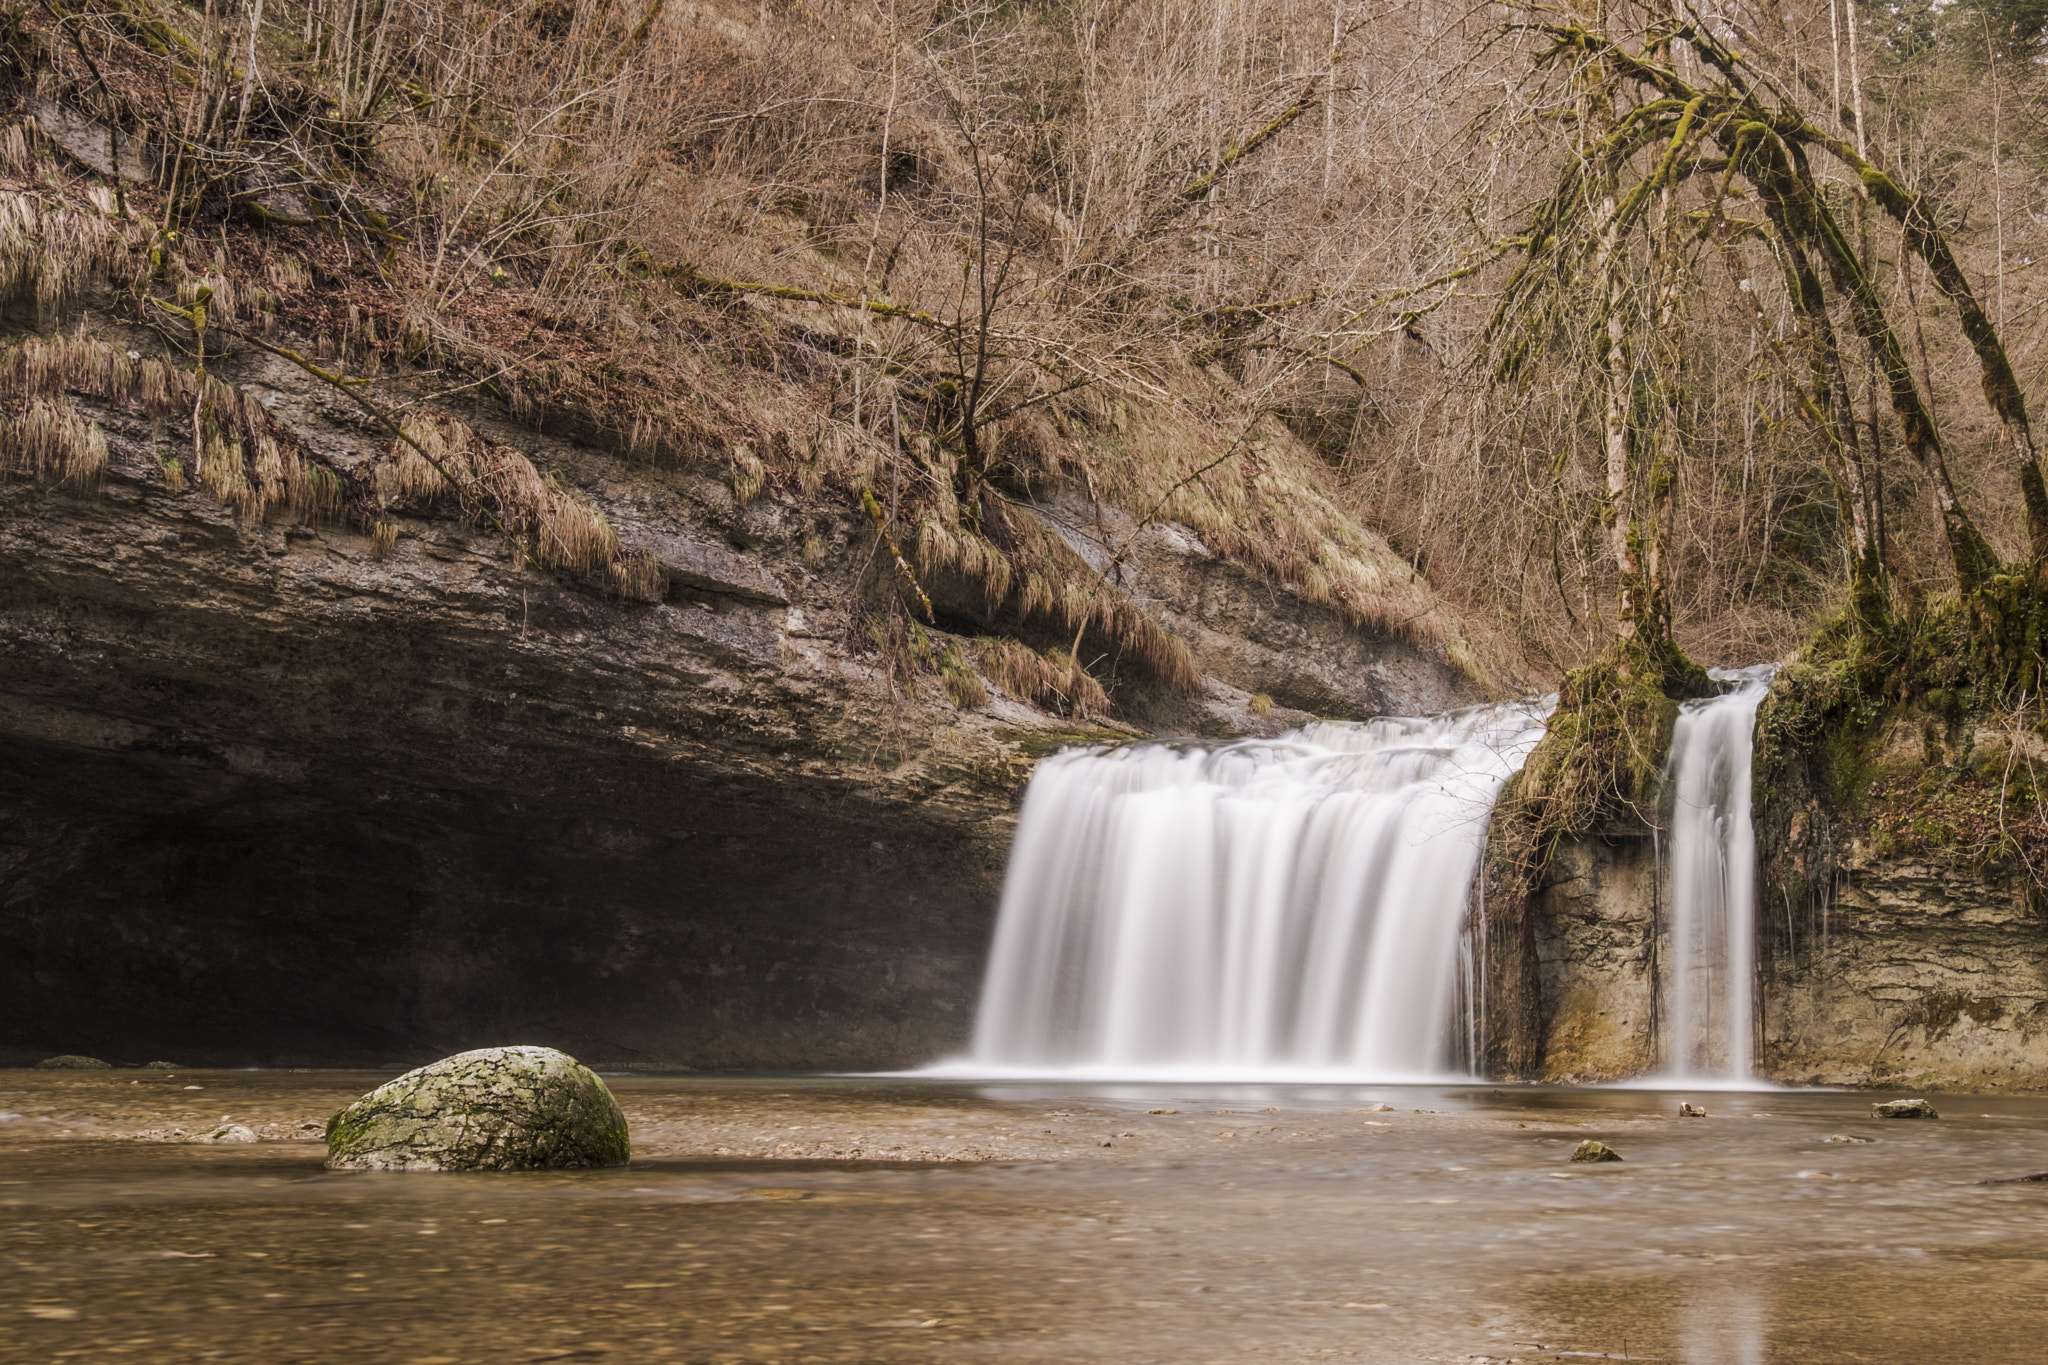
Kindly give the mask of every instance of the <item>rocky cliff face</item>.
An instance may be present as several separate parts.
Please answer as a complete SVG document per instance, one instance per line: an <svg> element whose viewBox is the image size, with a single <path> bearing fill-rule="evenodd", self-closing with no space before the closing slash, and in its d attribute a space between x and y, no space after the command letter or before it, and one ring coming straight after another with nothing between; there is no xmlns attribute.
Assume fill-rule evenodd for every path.
<svg viewBox="0 0 2048 1365"><path fill-rule="evenodd" d="M1852 846L1829 901L1802 924L1773 923L1763 981L1762 1056L1765 1075L1788 1082L1895 1085L1916 1088L2039 1088L2048 1085L2048 925L2021 884L1909 858L1879 858L1861 844Z"/></svg>
<svg viewBox="0 0 2048 1365"><path fill-rule="evenodd" d="M1429 711L1476 697L1476 686L1441 651L1370 636L1210 555L1195 537L1068 497L1038 511L1085 555L1134 537L1123 586L1191 644L1209 679L1193 699L1133 683L1120 696L1124 720L1079 725L994 691L986 706L959 709L931 675L893 672L864 634L863 584L874 550L860 511L773 490L748 503L707 473L641 466L573 439L467 413L476 429L519 447L663 566L664 601L626 601L520 563L503 538L445 517L403 516L388 547L348 529L241 519L203 491L166 489L161 461L178 434L100 406L109 466L90 490L0 479L0 1063L67 1051L188 1063L386 1064L492 1042L553 1043L596 1063L855 1069L916 1064L960 1046L969 1026L1018 794L1035 758L1066 742L1158 732L1226 736L1326 715ZM214 363L233 384L339 468L375 457L389 442L339 398L283 363L249 351ZM941 606L941 625L971 633L986 609L967 596ZM104 324L118 345L160 344Z"/></svg>
<svg viewBox="0 0 2048 1365"><path fill-rule="evenodd" d="M2037 1088L2048 1084L2048 929L2040 886L2028 869L2043 832L2039 807L2017 798L2035 771L2048 772L2048 745L2024 728L1996 725L1948 706L1915 704L1879 715L1865 727L1831 729L1760 776L1760 855L1761 1056L1768 1075L1788 1081L1940 1087Z"/></svg>
<svg viewBox="0 0 2048 1365"><path fill-rule="evenodd" d="M1823 737L1759 771L1754 797L1760 849L1756 1048L1760 1075L1776 1082L1951 1088L2040 1088L2048 1085L2048 922L2039 890L2024 869L1959 844L1957 831L1930 818L1925 802L2030 761L2048 760L2038 739L1911 711L1883 718L1846 753L1842 736ZM1535 1078L1563 1081L1611 1080L1653 1073L1670 1054L1659 1009L1669 949L1657 836L1645 827L1562 844L1551 859L1532 900L1530 944L1538 965ZM1946 830L1947 846L1930 849L1890 832L1905 827Z"/></svg>
<svg viewBox="0 0 2048 1365"><path fill-rule="evenodd" d="M1540 1080L1579 1082L1609 1081L1645 1074L1657 1066L1658 962L1664 958L1656 914L1659 892L1656 844L1647 831L1620 828L1593 839L1563 843L1551 858L1532 906L1535 950L1540 967Z"/></svg>

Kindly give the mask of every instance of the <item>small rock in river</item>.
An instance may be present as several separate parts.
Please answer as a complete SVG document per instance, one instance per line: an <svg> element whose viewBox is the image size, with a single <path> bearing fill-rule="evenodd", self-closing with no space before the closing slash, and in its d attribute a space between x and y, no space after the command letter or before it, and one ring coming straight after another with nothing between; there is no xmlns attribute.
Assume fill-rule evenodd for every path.
<svg viewBox="0 0 2048 1365"><path fill-rule="evenodd" d="M253 1143L258 1141L258 1135L249 1127L239 1124L225 1124L198 1135L196 1140L205 1143Z"/></svg>
<svg viewBox="0 0 2048 1365"><path fill-rule="evenodd" d="M1703 1118L1707 1116L1707 1111L1688 1102L1681 1102L1679 1113L1684 1117L1698 1117Z"/></svg>
<svg viewBox="0 0 2048 1365"><path fill-rule="evenodd" d="M110 1063L93 1057L66 1054L47 1058L37 1064L37 1069L65 1069L88 1070L113 1069Z"/></svg>
<svg viewBox="0 0 2048 1365"><path fill-rule="evenodd" d="M1823 1142L1833 1144L1869 1144L1872 1139L1849 1135L1836 1134L1825 1137Z"/></svg>
<svg viewBox="0 0 2048 1365"><path fill-rule="evenodd" d="M1590 1139L1581 1142L1572 1153L1570 1160L1575 1163L1617 1162L1624 1160L1618 1153L1603 1143Z"/></svg>
<svg viewBox="0 0 2048 1365"><path fill-rule="evenodd" d="M143 1069L167 1071L174 1071L182 1069L177 1063L159 1060L146 1063Z"/></svg>
<svg viewBox="0 0 2048 1365"><path fill-rule="evenodd" d="M600 1078L569 1056L548 1047L516 1046L468 1051L411 1071L369 1093L331 1118L326 1129L329 1168L432 1171L589 1168L626 1165L631 1155L626 1117Z"/></svg>
<svg viewBox="0 0 2048 1365"><path fill-rule="evenodd" d="M1358 1112L1395 1112L1395 1107L1386 1103L1377 1103L1365 1107Z"/></svg>
<svg viewBox="0 0 2048 1365"><path fill-rule="evenodd" d="M1930 1102L1924 1099L1886 1101L1873 1105L1873 1115L1880 1118L1903 1119L1935 1119L1940 1116Z"/></svg>

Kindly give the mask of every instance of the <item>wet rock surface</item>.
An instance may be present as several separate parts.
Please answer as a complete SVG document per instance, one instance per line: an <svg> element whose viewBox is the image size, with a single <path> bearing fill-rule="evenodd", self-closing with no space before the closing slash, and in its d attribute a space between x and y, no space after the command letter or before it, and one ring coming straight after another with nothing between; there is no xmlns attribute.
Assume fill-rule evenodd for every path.
<svg viewBox="0 0 2048 1365"><path fill-rule="evenodd" d="M1600 1163L1619 1162L1623 1160L1620 1154L1610 1147L1600 1141L1589 1139L1580 1143L1573 1151L1569 1159L1574 1163Z"/></svg>
<svg viewBox="0 0 2048 1365"><path fill-rule="evenodd" d="M2048 1084L2048 939L2029 889L2012 878L1979 875L1907 857L1879 857L1866 843L1851 844L1824 915L1798 917L1766 942L1772 958L1765 1002L1767 1074L1777 1079L1823 1084L1872 1084L1911 1088L2000 1086L2026 1089Z"/></svg>
<svg viewBox="0 0 2048 1365"><path fill-rule="evenodd" d="M111 1064L98 1058L76 1055L60 1055L47 1058L36 1064L38 1069L51 1070L105 1070L112 1069Z"/></svg>
<svg viewBox="0 0 2048 1365"><path fill-rule="evenodd" d="M1659 1040L1656 1035L1658 931L1654 915L1659 873L1656 844L1645 830L1619 829L1591 838L1558 842L1531 903L1531 945L1538 961L1540 1047L1535 1079L1597 1083L1645 1074L1657 1065Z"/></svg>
<svg viewBox="0 0 2048 1365"><path fill-rule="evenodd" d="M1885 1119L1936 1119L1940 1117L1932 1103L1924 1099L1903 1099L1874 1104L1872 1112L1874 1117Z"/></svg>
<svg viewBox="0 0 2048 1365"><path fill-rule="evenodd" d="M1765 880L1759 900L1759 1074L1777 1082L1907 1088L2048 1088L2048 944L2036 895L2019 879L1946 867L1922 859L1879 856L1866 841L1847 844L1824 906L1808 910L1787 909L1797 899ZM1532 941L1540 968L1541 1080L1581 1082L1606 1081L1652 1073L1659 1062L1656 985L1661 965L1671 962L1668 928L1662 925L1657 841L1648 831L1619 830L1558 844L1535 899ZM1758 817L1763 828L1785 826L1783 812Z"/></svg>
<svg viewBox="0 0 2048 1365"><path fill-rule="evenodd" d="M402 1171L561 1170L625 1165L631 1156L627 1119L601 1079L566 1054L544 1047L516 1046L473 1050L416 1069L372 1091L330 1118L325 1130L329 1169Z"/></svg>
<svg viewBox="0 0 2048 1365"><path fill-rule="evenodd" d="M244 1124L226 1124L197 1135L196 1140L205 1143L253 1143L260 1140L256 1131Z"/></svg>

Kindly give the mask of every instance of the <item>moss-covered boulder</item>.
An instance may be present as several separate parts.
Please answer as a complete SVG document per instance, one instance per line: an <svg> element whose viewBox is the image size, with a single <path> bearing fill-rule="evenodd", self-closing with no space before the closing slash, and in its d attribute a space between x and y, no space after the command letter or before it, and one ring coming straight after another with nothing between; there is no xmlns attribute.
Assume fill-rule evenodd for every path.
<svg viewBox="0 0 2048 1365"><path fill-rule="evenodd" d="M1624 1159L1615 1151L1603 1143L1591 1139L1580 1142L1571 1155L1570 1161L1576 1163L1594 1163L1619 1162Z"/></svg>
<svg viewBox="0 0 2048 1365"><path fill-rule="evenodd" d="M112 1069L111 1064L101 1059L79 1055L66 1054L47 1058L36 1064L38 1069L93 1070Z"/></svg>
<svg viewBox="0 0 2048 1365"><path fill-rule="evenodd" d="M464 1052L411 1071L364 1096L328 1120L328 1167L338 1169L445 1171L592 1168L624 1165L631 1157L627 1120L600 1077L561 1051L539 1046L513 1046Z"/></svg>

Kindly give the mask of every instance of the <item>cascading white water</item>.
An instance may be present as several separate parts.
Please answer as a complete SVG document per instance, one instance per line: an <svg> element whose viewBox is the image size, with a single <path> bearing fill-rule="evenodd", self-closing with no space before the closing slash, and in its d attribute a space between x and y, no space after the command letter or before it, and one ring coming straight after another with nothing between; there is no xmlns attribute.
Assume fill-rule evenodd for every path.
<svg viewBox="0 0 2048 1365"><path fill-rule="evenodd" d="M1246 741L1218 749L1154 744L1062 753L1041 764L1024 801L970 1057L957 1067L976 1072L1281 1079L1314 1076L1385 1080L1442 1076L1452 1053L1461 938L1472 883L1496 794L1540 738L1547 706L1523 703L1428 719L1313 725L1273 741Z"/></svg>
<svg viewBox="0 0 2048 1365"><path fill-rule="evenodd" d="M1723 695L1684 704L1677 721L1666 770L1673 801L1669 866L1669 952L1665 975L1663 1032L1666 1069L1675 1080L1741 1082L1753 1075L1756 850L1751 813L1752 735L1757 708L1767 692L1774 665L1741 670L1712 670L1711 678L1736 685Z"/></svg>

